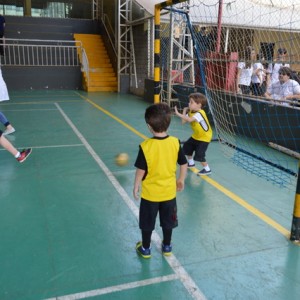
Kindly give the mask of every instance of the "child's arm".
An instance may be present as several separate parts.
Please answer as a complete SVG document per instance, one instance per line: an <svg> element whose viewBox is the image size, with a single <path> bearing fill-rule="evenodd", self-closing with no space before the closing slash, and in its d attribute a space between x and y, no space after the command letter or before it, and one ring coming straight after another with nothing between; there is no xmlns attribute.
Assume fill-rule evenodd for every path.
<svg viewBox="0 0 300 300"><path fill-rule="evenodd" d="M145 170L139 169L137 168L136 170L134 186L133 193L134 198L137 200L139 199L139 189L140 185L145 173Z"/></svg>
<svg viewBox="0 0 300 300"><path fill-rule="evenodd" d="M187 122L190 123L196 120L195 119L195 118L187 116L186 114L187 114L188 107L186 107L183 109L183 113L182 114L180 113L179 112L176 106L175 107L175 114L182 119L182 122L183 124Z"/></svg>
<svg viewBox="0 0 300 300"><path fill-rule="evenodd" d="M181 191L184 190L184 185L187 172L187 162L186 164L180 165L179 176L176 183L177 187L177 191Z"/></svg>

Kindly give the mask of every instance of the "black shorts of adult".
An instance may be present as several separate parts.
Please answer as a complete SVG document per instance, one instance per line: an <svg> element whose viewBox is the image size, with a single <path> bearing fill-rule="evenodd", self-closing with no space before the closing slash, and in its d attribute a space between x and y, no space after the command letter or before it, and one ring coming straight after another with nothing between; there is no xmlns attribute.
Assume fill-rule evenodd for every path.
<svg viewBox="0 0 300 300"><path fill-rule="evenodd" d="M1 137L3 133L0 129L0 137Z"/></svg>
<svg viewBox="0 0 300 300"><path fill-rule="evenodd" d="M193 156L193 152L194 154L193 160L201 162L206 162L205 154L209 144L208 142L200 141L196 140L191 137L184 143L183 148L185 155L189 156Z"/></svg>
<svg viewBox="0 0 300 300"><path fill-rule="evenodd" d="M239 85L240 90L241 88L242 94L248 95L249 93L250 95L251 90L250 86L244 85Z"/></svg>
<svg viewBox="0 0 300 300"><path fill-rule="evenodd" d="M163 229L172 229L178 226L177 211L177 207L176 198L167 201L155 202L146 200L142 198L141 200L139 214L139 226L141 230L148 231L153 231L155 227L156 218L159 211L160 225Z"/></svg>
<svg viewBox="0 0 300 300"><path fill-rule="evenodd" d="M264 94L265 90L264 92L263 87L263 86L259 84L261 83L253 83L251 87L252 90L252 94L256 96L260 96L264 95Z"/></svg>

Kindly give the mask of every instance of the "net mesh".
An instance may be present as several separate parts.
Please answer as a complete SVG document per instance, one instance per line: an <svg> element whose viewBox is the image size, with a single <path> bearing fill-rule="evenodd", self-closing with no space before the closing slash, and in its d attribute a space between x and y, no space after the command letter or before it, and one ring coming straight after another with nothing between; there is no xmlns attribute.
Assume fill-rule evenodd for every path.
<svg viewBox="0 0 300 300"><path fill-rule="evenodd" d="M295 188L300 148L300 87L297 81L300 67L300 4L297 0L277 1L223 1L223 5L219 6L219 1L207 1L193 0L170 6L162 10L161 39L161 98L172 106L177 105L180 109L188 105L188 94L196 91L204 93L208 97L209 109L208 114L225 155L242 168L280 186ZM289 67L286 81L282 82L278 72L279 67ZM293 99L284 98L293 93ZM282 87L283 84L288 85L287 89Z"/></svg>

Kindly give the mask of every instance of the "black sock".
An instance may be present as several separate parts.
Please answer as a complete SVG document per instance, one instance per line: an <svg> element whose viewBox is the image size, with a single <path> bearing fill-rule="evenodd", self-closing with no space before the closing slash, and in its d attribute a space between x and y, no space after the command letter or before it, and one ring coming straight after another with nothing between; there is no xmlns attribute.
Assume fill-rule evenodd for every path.
<svg viewBox="0 0 300 300"><path fill-rule="evenodd" d="M146 249L150 248L151 240L152 231L148 231L142 230L142 244L145 249Z"/></svg>
<svg viewBox="0 0 300 300"><path fill-rule="evenodd" d="M167 246L171 245L172 231L172 229L163 229L163 244L165 245L169 245Z"/></svg>

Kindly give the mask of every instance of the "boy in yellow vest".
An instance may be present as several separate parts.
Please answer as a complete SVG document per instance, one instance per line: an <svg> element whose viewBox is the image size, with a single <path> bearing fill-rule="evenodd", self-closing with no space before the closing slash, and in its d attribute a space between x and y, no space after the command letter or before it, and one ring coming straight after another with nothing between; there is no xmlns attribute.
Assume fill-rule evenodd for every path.
<svg viewBox="0 0 300 300"><path fill-rule="evenodd" d="M145 114L145 120L149 129L153 136L140 144L137 158L135 163L136 171L133 191L133 195L136 200L139 200L139 189L141 184L141 200L139 216L139 225L142 235L142 240L136 244L136 252L144 258L151 258L151 236L155 226L156 217L159 211L160 221L160 225L163 231L162 252L166 256L171 255L172 251L171 239L173 228L178 227L176 197L176 192L184 190L184 183L187 171L187 160L181 148L179 139L167 134L167 130L171 121L171 108L165 103L154 104L147 108ZM178 177L176 178L177 163L180 167Z"/></svg>
<svg viewBox="0 0 300 300"><path fill-rule="evenodd" d="M195 161L199 161L203 167L203 169L197 173L202 176L211 174L211 170L207 162L205 157L208 146L211 141L212 137L212 130L205 112L202 108L207 104L207 100L204 94L198 93L193 93L189 95L189 106L184 108L182 114L178 112L177 107L175 107L175 111L176 115L182 119L182 123L190 123L193 133L191 137L185 142L183 146L183 150L188 159L188 167L195 167Z"/></svg>

